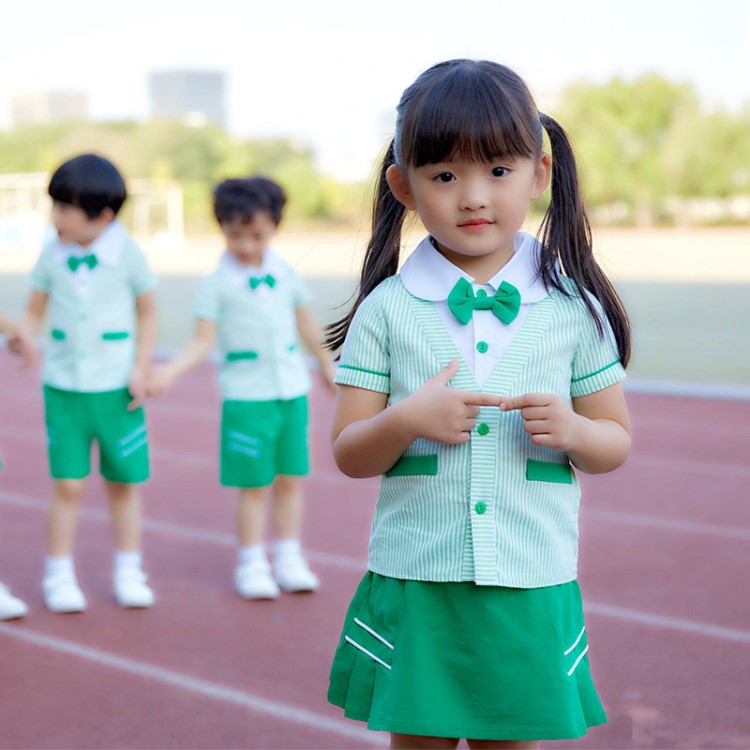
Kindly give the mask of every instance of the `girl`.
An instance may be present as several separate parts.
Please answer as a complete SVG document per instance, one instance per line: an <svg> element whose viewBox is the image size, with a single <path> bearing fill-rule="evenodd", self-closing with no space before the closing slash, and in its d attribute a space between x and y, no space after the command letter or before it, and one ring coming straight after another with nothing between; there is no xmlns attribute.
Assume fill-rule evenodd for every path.
<svg viewBox="0 0 750 750"><path fill-rule="evenodd" d="M488 61L453 60L430 67L405 91L399 104L395 135L381 167L372 227L354 310L330 329L329 346L343 348L336 379L340 386L333 428L333 450L339 468L352 478L384 474L371 532L368 570L349 609L331 672L329 700L372 729L390 731L392 748L454 747L465 737L471 747L537 748L537 740L578 737L607 720L590 677L587 638L576 575L579 486L571 465L586 473L608 472L623 464L630 450L629 420L620 381L629 357L629 324L619 298L592 256L590 229L581 200L572 150L564 131L552 118L539 113L523 81L509 69ZM415 210L429 233L397 274L405 211ZM520 231L531 202L541 196L551 179L551 202L538 240ZM542 151L542 127L549 133L551 156Z"/></svg>

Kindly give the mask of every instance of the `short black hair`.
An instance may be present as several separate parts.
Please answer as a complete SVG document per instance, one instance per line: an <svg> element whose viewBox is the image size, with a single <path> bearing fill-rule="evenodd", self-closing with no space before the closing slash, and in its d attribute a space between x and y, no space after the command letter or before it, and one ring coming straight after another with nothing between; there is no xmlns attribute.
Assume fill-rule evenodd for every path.
<svg viewBox="0 0 750 750"><path fill-rule="evenodd" d="M238 217L245 223L250 223L259 212L264 211L268 212L274 223L278 226L282 218L282 211L287 199L284 190L274 181L265 177L257 176L250 178L226 179L217 185L213 194L214 202L213 206L216 219L220 226L230 222Z"/></svg>
<svg viewBox="0 0 750 750"><path fill-rule="evenodd" d="M73 205L82 209L91 220L100 216L104 209L110 208L116 216L128 196L123 177L111 161L101 156L91 153L77 156L65 162L53 173L47 191L54 201Z"/></svg>

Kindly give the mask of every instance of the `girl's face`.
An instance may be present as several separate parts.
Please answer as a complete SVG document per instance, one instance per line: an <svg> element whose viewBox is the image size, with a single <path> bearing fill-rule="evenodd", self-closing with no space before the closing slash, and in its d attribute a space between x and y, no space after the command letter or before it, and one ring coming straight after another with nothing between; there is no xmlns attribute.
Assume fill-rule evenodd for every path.
<svg viewBox="0 0 750 750"><path fill-rule="evenodd" d="M90 219L83 209L74 205L57 201L53 201L51 216L52 222L56 228L59 241L64 244L77 244L83 247L90 245L104 230L114 218L114 214L111 209L106 209L96 218Z"/></svg>
<svg viewBox="0 0 750 750"><path fill-rule="evenodd" d="M449 260L476 278L489 273L488 279L513 256L514 238L526 218L530 203L541 195L549 182L551 163L546 153L537 161L525 158L501 159L491 162L472 162L457 160L408 168L405 175L395 164L389 168L386 176L390 187L396 198L409 209L417 211L423 224L435 240L441 253Z"/></svg>
<svg viewBox="0 0 750 750"><path fill-rule="evenodd" d="M249 223L237 216L230 221L222 224L221 229L226 241L227 250L243 265L261 266L264 254L277 227L268 211L258 211Z"/></svg>

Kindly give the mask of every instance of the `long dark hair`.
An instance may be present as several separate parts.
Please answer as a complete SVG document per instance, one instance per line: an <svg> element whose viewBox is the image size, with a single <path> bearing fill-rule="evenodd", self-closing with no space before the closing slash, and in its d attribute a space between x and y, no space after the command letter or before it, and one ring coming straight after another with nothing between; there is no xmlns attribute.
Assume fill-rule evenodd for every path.
<svg viewBox="0 0 750 750"><path fill-rule="evenodd" d="M591 297L598 301L613 330L621 362L626 366L630 356L630 323L621 300L593 256L590 225L583 203L572 146L562 127L550 117L539 113L530 92L521 78L509 68L493 62L458 59L437 64L421 74L403 94L398 106L395 135L385 154L376 185L372 216L372 232L364 257L356 299L349 313L327 328L327 346L334 351L342 345L356 310L368 294L386 278L397 273L402 243L402 231L406 209L392 194L386 180L387 169L394 163L403 169L457 159L472 161L492 161L499 158L526 158L537 160L542 156L543 128L548 132L552 155L551 200L539 231L541 248L538 273L545 285L570 297L569 286L563 281L562 274L575 284L600 333L604 335L604 324Z"/></svg>

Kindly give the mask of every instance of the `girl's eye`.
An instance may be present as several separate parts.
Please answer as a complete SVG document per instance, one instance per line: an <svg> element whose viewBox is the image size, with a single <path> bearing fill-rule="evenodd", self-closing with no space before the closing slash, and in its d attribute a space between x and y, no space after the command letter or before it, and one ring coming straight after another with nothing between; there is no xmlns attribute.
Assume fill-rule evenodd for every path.
<svg viewBox="0 0 750 750"><path fill-rule="evenodd" d="M435 177L436 181L443 183L447 183L453 181L455 178L453 174L449 172L444 172L439 174Z"/></svg>
<svg viewBox="0 0 750 750"><path fill-rule="evenodd" d="M503 177L509 173L509 169L503 166L499 166L492 169L492 176L497 177Z"/></svg>

